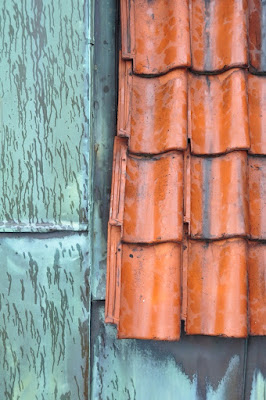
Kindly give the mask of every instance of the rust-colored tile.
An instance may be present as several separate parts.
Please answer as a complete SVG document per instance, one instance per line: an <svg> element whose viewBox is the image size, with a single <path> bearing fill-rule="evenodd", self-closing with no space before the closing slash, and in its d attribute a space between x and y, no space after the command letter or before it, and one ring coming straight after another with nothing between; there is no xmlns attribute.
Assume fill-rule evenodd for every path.
<svg viewBox="0 0 266 400"><path fill-rule="evenodd" d="M248 162L249 166L249 205L250 227L250 232L251 238L258 239L266 239L266 157L259 157L249 156Z"/></svg>
<svg viewBox="0 0 266 400"><path fill-rule="evenodd" d="M266 4L264 0L249 0L249 51L250 63L253 68L258 72L266 72Z"/></svg>
<svg viewBox="0 0 266 400"><path fill-rule="evenodd" d="M188 279L188 305L186 327L186 333L191 334L218 335L233 337L245 337L247 334L247 256L246 241L243 239L230 239L226 240L212 242L190 241L189 248Z"/></svg>
<svg viewBox="0 0 266 400"><path fill-rule="evenodd" d="M108 227L108 238L107 261L106 293L105 312L105 322L118 324L119 319L120 303L121 277L121 259L122 255L121 248L121 227L119 226L111 225L109 222Z"/></svg>
<svg viewBox="0 0 266 400"><path fill-rule="evenodd" d="M180 335L180 300L181 296L180 287L180 267L181 245L174 243L165 243L149 246L143 246L131 244L123 244L122 265L121 300L120 316L118 330L118 334L119 338L132 338L166 340L178 340Z"/></svg>
<svg viewBox="0 0 266 400"><path fill-rule="evenodd" d="M123 220L124 206L125 189L126 173L127 145L127 139L118 137L115 137L113 155L112 183L111 193L110 206L109 222L114 225L122 225Z"/></svg>
<svg viewBox="0 0 266 400"><path fill-rule="evenodd" d="M266 77L248 74L248 90L249 112L250 133L251 141L251 146L250 153L257 154L262 154L266 155Z"/></svg>
<svg viewBox="0 0 266 400"><path fill-rule="evenodd" d="M148 243L173 240L174 241L182 241L183 232L183 154L176 152L169 152L159 156L154 156L149 158L128 156L125 196L125 203L123 227L123 240L127 242L140 243Z"/></svg>
<svg viewBox="0 0 266 400"><path fill-rule="evenodd" d="M248 14L247 0L193 0L191 3L191 11L190 24L191 36L192 58L192 69L200 71L215 71L234 66L243 66L247 65L247 12Z"/></svg>
<svg viewBox="0 0 266 400"><path fill-rule="evenodd" d="M130 137L131 123L130 117L131 115L131 107L132 85L132 61L126 61L122 59L120 53L119 66L119 84L118 103L117 126L117 135L121 137Z"/></svg>
<svg viewBox="0 0 266 400"><path fill-rule="evenodd" d="M131 114L131 129L129 147L130 151L136 153L158 154L170 150L181 150L186 148L187 142L187 74L185 70L176 70L162 76L151 78L133 77L132 103Z"/></svg>
<svg viewBox="0 0 266 400"><path fill-rule="evenodd" d="M190 48L188 0L158 0L154 1L140 0L127 0L122 2L122 46L124 58L133 58L134 68L134 72L141 74L157 74L168 71L177 67L190 65Z"/></svg>
<svg viewBox="0 0 266 400"><path fill-rule="evenodd" d="M249 256L248 260L249 266L249 309L250 331L250 335L266 335L266 244L257 242L249 242Z"/></svg>
<svg viewBox="0 0 266 400"><path fill-rule="evenodd" d="M191 149L194 154L214 154L227 152L236 149L248 149L250 145L248 126L248 118L247 95L245 72L243 70L235 69L216 75L198 75L190 74L189 85L189 99L191 119L190 125Z"/></svg>
<svg viewBox="0 0 266 400"><path fill-rule="evenodd" d="M191 236L194 238L219 238L237 236L245 236L248 232L248 195L247 172L247 155L245 151L236 151L223 156L215 157L201 157L191 156Z"/></svg>

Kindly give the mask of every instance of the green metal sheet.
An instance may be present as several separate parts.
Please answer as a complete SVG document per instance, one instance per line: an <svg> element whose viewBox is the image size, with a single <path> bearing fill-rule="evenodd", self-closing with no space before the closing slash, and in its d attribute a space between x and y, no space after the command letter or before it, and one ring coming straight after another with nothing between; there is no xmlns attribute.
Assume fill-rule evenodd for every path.
<svg viewBox="0 0 266 400"><path fill-rule="evenodd" d="M245 400L266 400L266 336L263 337L249 337L247 344L247 358L246 362L247 366L246 371Z"/></svg>
<svg viewBox="0 0 266 400"><path fill-rule="evenodd" d="M88 400L89 344L90 292L89 283L88 254L87 255L88 240L86 235L76 234L67 236L51 234L18 235L14 233L0 235L0 265L1 269L0 292L0 400Z"/></svg>
<svg viewBox="0 0 266 400"><path fill-rule="evenodd" d="M135 340L116 340L116 330L114 326L104 324L104 302L93 302L92 311L91 356L92 363L91 378L91 399L104 400L110 399L121 400L237 400L243 399L245 360L245 340L214 337L190 336L182 335L180 342L166 342Z"/></svg>
<svg viewBox="0 0 266 400"><path fill-rule="evenodd" d="M94 58L94 76L93 121L94 159L94 190L93 194L94 200L93 225L93 264L92 295L93 299L105 299L105 291L106 257L107 225L109 213L109 201L111 186L112 158L113 150L113 140L116 133L117 84L117 64L116 59L118 52L116 45L116 30L118 29L117 6L117 0L107 0L105 1L95 0L95 35Z"/></svg>
<svg viewBox="0 0 266 400"><path fill-rule="evenodd" d="M11 231L80 230L87 230L89 142L89 118L90 106L89 99L91 78L90 73L91 42L90 33L90 24L91 12L89 0L52 0L18 1L2 0L0 6L0 55L1 63L0 86L0 193L0 231Z"/></svg>

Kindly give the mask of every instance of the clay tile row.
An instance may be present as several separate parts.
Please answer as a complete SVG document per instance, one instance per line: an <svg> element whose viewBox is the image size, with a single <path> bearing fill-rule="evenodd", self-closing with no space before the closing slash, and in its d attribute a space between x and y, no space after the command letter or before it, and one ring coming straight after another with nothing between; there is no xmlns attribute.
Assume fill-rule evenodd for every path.
<svg viewBox="0 0 266 400"><path fill-rule="evenodd" d="M118 276L119 298L115 297L115 291L109 298L106 310L106 320L118 323L118 338L132 338L166 340L178 340L180 335L181 307L181 287L187 286L186 333L192 334L217 335L235 337L245 337L248 333L252 335L266 335L266 298L265 294L266 254L266 243L248 243L243 239L228 239L214 242L196 241L192 240L189 242L187 279L180 275L182 256L182 246L177 243L164 243L155 245L119 244ZM117 318L113 319L113 309L116 313Z"/></svg>
<svg viewBox="0 0 266 400"><path fill-rule="evenodd" d="M184 177L184 153L172 151L156 156L144 157L127 154L127 143L125 138L116 137L114 149L113 174L110 213L110 223L122 227L122 237L124 241L134 243L151 243L171 241L181 242L183 238L183 224L188 211L191 237L197 239L218 239L239 236L262 240L266 240L266 156L247 156L246 151L236 151L216 157L209 157L189 156L190 162L186 167L186 173ZM187 196L189 191L189 202L184 201ZM183 210L184 202L189 210Z"/></svg>
<svg viewBox="0 0 266 400"><path fill-rule="evenodd" d="M248 158L246 152L240 151L217 157L191 157L191 190L190 199L191 203L190 214L190 230L192 238L218 239L224 237L247 236L253 239L266 240L266 220L265 216L266 208L266 157L250 156Z"/></svg>
<svg viewBox="0 0 266 400"><path fill-rule="evenodd" d="M245 67L249 65L252 70L259 73L266 72L266 3L262 0L169 0L121 0L122 40L122 50L123 58L132 58L134 63L134 72L138 74L161 74L178 67L192 67L193 70L211 72L233 67Z"/></svg>
<svg viewBox="0 0 266 400"><path fill-rule="evenodd" d="M172 71L163 76L150 78L140 77L132 74L131 61L127 62L120 60L120 80L118 118L118 136L129 138L129 152L137 154L157 154L172 150L185 150L187 146L187 137L191 137L191 153L199 155L208 155L225 153L235 150L247 150L252 154L266 154L266 77L251 75L240 69L233 69L217 75L207 75L188 74L182 69Z"/></svg>
<svg viewBox="0 0 266 400"><path fill-rule="evenodd" d="M123 240L127 242L138 243L149 243L171 241L182 241L183 235L183 154L179 152L170 152L161 155L150 157L143 157L128 155L126 154L127 148L126 139L117 137L116 136L114 148L113 173L109 222L113 225L121 226L121 232Z"/></svg>

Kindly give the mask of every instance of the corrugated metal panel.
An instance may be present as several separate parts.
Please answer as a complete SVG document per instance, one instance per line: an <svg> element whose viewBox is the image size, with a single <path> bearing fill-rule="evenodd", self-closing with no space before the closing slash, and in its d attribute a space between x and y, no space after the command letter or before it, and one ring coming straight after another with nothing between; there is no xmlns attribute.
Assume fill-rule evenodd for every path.
<svg viewBox="0 0 266 400"><path fill-rule="evenodd" d="M34 2L17 2L1 1L0 28L1 43L0 47L1 67L0 85L1 129L0 182L1 199L0 204L0 231L36 231L73 229L82 230L87 229L88 175L88 155L89 99L90 69L89 52L90 41L89 32L89 0L72 1L72 0L44 1L39 0Z"/></svg>
<svg viewBox="0 0 266 400"><path fill-rule="evenodd" d="M0 285L0 374L1 378L0 393L0 399L25 400L64 399L88 400L89 348L90 298L88 256L88 241L87 236L77 234L65 236L52 234L18 235L14 233L0 237L1 276Z"/></svg>

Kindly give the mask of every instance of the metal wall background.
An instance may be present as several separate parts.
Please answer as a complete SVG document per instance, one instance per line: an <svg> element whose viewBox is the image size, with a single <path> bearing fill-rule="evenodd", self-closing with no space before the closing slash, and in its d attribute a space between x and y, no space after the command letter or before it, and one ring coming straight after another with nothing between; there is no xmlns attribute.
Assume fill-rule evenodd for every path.
<svg viewBox="0 0 266 400"><path fill-rule="evenodd" d="M105 276L106 260L106 241L111 175L111 165L113 141L115 133L115 112L112 102L116 101L115 91L117 87L114 76L116 55L118 51L114 27L117 18L119 1L109 0L107 2L95 1L95 87L93 112L94 116L94 133L96 161L94 173L95 180L94 195L95 206L94 221L94 257L92 281L91 338L91 400L105 400L109 399L122 400L239 400L266 400L266 341L264 337L251 337L246 340L215 337L191 336L182 335L180 342L164 342L133 340L117 340L115 327L104 323Z"/></svg>
<svg viewBox="0 0 266 400"><path fill-rule="evenodd" d="M95 1L95 45L93 34L94 5L88 0L56 0L15 1L3 0L0 5L0 126L1 130L0 171L0 258L1 277L0 284L0 399L25 400L116 399L193 399L243 399L260 400L266 398L265 338L251 338L244 340L204 337L183 337L179 343L166 343L130 340L117 341L114 327L104 325L104 311L107 225L111 179L112 146L116 123L116 71L118 8L116 0ZM95 51L94 68L91 72L91 60L94 47ZM90 111L93 115L93 125L90 136ZM91 103L92 82L94 78L94 97ZM94 179L94 193L90 188ZM91 356L89 349L91 331Z"/></svg>
<svg viewBox="0 0 266 400"><path fill-rule="evenodd" d="M93 4L88 0L27 0L17 1L1 0L0 5L0 186L0 266L1 273L0 288L0 399L19 400L84 400L89 398L89 373L90 299L91 241L89 221L92 210L91 194L92 142L90 134L92 78L91 65L93 50Z"/></svg>

